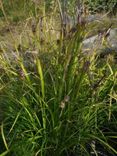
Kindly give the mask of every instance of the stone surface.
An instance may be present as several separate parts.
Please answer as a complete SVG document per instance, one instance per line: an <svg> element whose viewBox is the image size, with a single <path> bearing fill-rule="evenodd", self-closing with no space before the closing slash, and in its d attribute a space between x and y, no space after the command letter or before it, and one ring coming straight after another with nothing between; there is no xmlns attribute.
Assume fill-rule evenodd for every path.
<svg viewBox="0 0 117 156"><path fill-rule="evenodd" d="M111 47L116 48L117 50L117 28L114 28L116 29L112 29L110 32L110 34L108 38L109 39L107 39Z"/></svg>
<svg viewBox="0 0 117 156"><path fill-rule="evenodd" d="M110 30L110 32L108 36L104 39L104 38L103 34L102 36L98 35L93 36L84 40L83 43L82 48L83 46L83 53L90 54L92 54L94 51L111 53L113 51L115 51L117 54L117 28L113 28L115 29Z"/></svg>

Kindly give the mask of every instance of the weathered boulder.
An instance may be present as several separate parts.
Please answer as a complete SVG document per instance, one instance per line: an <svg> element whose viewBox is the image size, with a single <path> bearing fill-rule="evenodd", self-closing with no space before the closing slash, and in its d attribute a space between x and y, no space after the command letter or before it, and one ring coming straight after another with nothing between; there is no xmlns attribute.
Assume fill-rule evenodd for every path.
<svg viewBox="0 0 117 156"><path fill-rule="evenodd" d="M109 43L111 47L116 48L117 51L117 28L114 29L113 28L110 32L110 34L108 38L107 37L108 43Z"/></svg>
<svg viewBox="0 0 117 156"><path fill-rule="evenodd" d="M111 29L108 36L106 37L103 36L105 35L100 35L100 34L90 37L84 40L83 43L82 47L83 49L83 53L90 55L94 53L92 52L96 52L103 53L104 51L105 55L107 52L107 54L113 52L113 51L117 53L117 28L113 28L115 29Z"/></svg>

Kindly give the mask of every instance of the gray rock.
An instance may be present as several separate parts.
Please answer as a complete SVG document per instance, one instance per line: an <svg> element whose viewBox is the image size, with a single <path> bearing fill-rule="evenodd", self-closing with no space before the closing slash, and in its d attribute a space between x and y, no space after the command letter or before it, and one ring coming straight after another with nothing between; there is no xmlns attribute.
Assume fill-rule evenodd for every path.
<svg viewBox="0 0 117 156"><path fill-rule="evenodd" d="M94 51L99 52L112 53L110 52L115 51L117 54L117 28L113 28L115 29L110 30L110 34L109 35L105 40L106 40L104 45L102 42L103 38L103 37L99 35L96 35L91 37L84 40L82 45L83 53L91 55L89 54L93 54Z"/></svg>
<svg viewBox="0 0 117 156"><path fill-rule="evenodd" d="M94 22L92 21L100 20L101 19L99 15L91 15L87 16L85 20L86 20L87 23Z"/></svg>
<svg viewBox="0 0 117 156"><path fill-rule="evenodd" d="M111 47L116 48L117 48L117 28L113 29L110 31L110 34L108 38L107 39L107 40Z"/></svg>

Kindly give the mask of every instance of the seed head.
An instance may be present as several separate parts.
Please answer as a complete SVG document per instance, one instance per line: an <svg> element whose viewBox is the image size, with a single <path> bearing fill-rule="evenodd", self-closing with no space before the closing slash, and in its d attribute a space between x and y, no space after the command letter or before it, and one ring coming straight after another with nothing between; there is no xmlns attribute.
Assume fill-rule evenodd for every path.
<svg viewBox="0 0 117 156"><path fill-rule="evenodd" d="M67 94L64 98L64 102L69 102L70 98Z"/></svg>
<svg viewBox="0 0 117 156"><path fill-rule="evenodd" d="M61 101L60 106L61 109L64 109L65 107L65 102L63 101Z"/></svg>

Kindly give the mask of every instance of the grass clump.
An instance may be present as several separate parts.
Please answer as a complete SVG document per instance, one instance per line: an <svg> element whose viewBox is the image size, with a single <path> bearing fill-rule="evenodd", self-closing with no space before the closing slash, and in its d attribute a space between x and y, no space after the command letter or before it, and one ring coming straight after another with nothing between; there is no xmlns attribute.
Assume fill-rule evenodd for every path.
<svg viewBox="0 0 117 156"><path fill-rule="evenodd" d="M78 24L76 32L72 36L71 38L65 40L59 35L55 33L48 33L46 28L49 22L44 17L43 28L40 33L40 27L36 27L36 32L30 32L28 39L20 36L19 39L21 44L19 49L15 44L15 50L14 54L19 57L11 58L7 57L5 45L1 43L1 52L0 59L1 63L0 86L0 107L3 112L1 123L1 143L3 146L1 151L1 155L28 156L38 155L45 156L68 156L72 155L89 156L93 153L98 156L100 153L116 155L117 154L116 147L117 129L116 124L117 124L116 117L117 98L116 94L117 82L117 74L115 65L107 58L104 63L100 64L96 56L85 57L82 53L82 41L86 34L86 26ZM59 42L56 43L57 36L59 36ZM26 40L22 44L21 40ZM36 56L34 52L37 52Z"/></svg>

